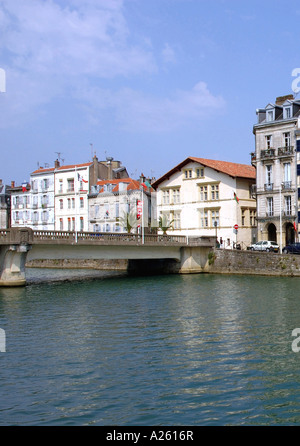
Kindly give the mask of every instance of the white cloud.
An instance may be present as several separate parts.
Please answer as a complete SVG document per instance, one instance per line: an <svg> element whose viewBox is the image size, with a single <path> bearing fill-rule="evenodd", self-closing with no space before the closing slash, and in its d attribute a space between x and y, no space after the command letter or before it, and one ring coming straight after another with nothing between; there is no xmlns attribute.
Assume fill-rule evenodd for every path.
<svg viewBox="0 0 300 446"><path fill-rule="evenodd" d="M120 128L127 131L143 131L160 132L176 130L206 117L210 117L214 113L221 113L225 106L225 100L220 96L214 96L209 90L205 82L199 82L190 90L185 91L181 90L176 91L171 97L158 97L148 96L141 92L126 88L115 92L108 90L96 88L92 90L88 89L82 89L77 92L77 96L87 104L90 110L90 115L99 117L97 124L101 124L101 113L105 110L110 109L116 120Z"/></svg>
<svg viewBox="0 0 300 446"><path fill-rule="evenodd" d="M179 91L161 98L151 96L131 88L110 87L106 88L95 87L99 81L126 80L159 72L151 43L148 36L135 42L125 19L123 0L0 0L0 56L5 62L4 66L7 76L7 91L0 100L1 128L17 124L46 111L46 105L57 98L66 98L66 102L76 99L86 114L90 111L90 122L96 123L107 111L115 119L118 126L129 131L168 131L183 125L192 120L197 120L224 107L224 100L212 94L205 83L200 82L191 90ZM161 55L165 63L176 62L175 51L169 43L165 43L162 49Z"/></svg>

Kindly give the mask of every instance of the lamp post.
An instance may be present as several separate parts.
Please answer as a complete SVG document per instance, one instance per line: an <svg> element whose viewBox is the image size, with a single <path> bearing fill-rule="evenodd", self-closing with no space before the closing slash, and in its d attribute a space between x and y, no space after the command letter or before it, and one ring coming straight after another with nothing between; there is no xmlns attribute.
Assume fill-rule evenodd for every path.
<svg viewBox="0 0 300 446"><path fill-rule="evenodd" d="M281 195L282 187L283 183L280 183L279 197L280 201L280 207L279 205L280 210L280 214L279 218L280 222L280 254L282 254L282 193Z"/></svg>

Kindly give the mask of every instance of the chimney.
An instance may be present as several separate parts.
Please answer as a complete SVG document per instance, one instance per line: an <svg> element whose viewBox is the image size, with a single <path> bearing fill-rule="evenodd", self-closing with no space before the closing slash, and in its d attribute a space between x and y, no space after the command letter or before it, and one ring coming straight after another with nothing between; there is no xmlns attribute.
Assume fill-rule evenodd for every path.
<svg viewBox="0 0 300 446"><path fill-rule="evenodd" d="M15 181L11 181L11 188L14 188L15 186Z"/></svg>
<svg viewBox="0 0 300 446"><path fill-rule="evenodd" d="M0 187L2 184L2 179L0 179Z"/></svg>
<svg viewBox="0 0 300 446"><path fill-rule="evenodd" d="M275 104L280 106L284 104L283 103L287 100L294 100L294 96L291 94L283 96L281 96L276 98L276 100Z"/></svg>
<svg viewBox="0 0 300 446"><path fill-rule="evenodd" d="M113 157L106 157L106 164L108 168L108 179L111 180L112 178L112 165Z"/></svg>
<svg viewBox="0 0 300 446"><path fill-rule="evenodd" d="M58 159L56 159L54 165L55 168L59 168L60 167L60 163Z"/></svg>

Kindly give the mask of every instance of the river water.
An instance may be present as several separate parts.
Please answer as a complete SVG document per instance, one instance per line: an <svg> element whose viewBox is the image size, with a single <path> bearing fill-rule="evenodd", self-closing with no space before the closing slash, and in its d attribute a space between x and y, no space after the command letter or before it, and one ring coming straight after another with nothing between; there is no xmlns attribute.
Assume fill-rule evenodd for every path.
<svg viewBox="0 0 300 446"><path fill-rule="evenodd" d="M267 425L300 425L300 354L292 350L292 330L300 325L300 278L206 275L173 275L149 277L131 277L96 271L66 271L29 269L27 273L28 285L23 288L8 289L0 288L0 326L6 333L6 351L0 353L0 425L61 425L139 426Z"/></svg>

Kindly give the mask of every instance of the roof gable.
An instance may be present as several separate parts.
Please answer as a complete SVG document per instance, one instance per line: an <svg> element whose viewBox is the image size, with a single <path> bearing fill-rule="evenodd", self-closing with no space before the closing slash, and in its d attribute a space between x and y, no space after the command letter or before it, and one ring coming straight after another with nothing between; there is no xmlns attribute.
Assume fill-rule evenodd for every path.
<svg viewBox="0 0 300 446"><path fill-rule="evenodd" d="M251 179L255 180L256 176L256 171L254 167L250 165L229 162L225 161L213 160L202 158L192 157L188 157L183 161L165 174L152 184L155 189L159 184L168 179L174 174L181 171L182 168L191 162L195 162L205 167L208 167L228 175L234 178L242 178Z"/></svg>

